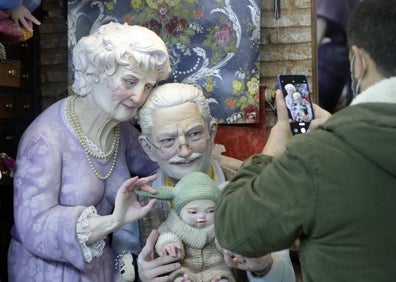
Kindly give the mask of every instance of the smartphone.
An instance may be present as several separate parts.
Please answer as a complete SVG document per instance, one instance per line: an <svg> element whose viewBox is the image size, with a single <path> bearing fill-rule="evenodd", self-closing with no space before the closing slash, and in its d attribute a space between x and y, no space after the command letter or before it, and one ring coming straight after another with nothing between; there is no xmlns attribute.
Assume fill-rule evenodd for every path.
<svg viewBox="0 0 396 282"><path fill-rule="evenodd" d="M277 78L279 90L280 89L283 91L287 108L288 108L291 130L293 135L307 132L309 125L311 121L314 117L314 113L312 105L312 101L310 93L307 79L305 75L278 75Z"/></svg>

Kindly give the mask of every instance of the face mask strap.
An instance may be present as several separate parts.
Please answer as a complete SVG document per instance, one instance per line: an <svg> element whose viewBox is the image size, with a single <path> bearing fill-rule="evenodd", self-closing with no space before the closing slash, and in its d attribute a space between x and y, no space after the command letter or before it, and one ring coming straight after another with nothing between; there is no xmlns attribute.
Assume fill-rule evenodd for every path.
<svg viewBox="0 0 396 282"><path fill-rule="evenodd" d="M356 55L354 54L353 54L350 65L350 70L352 82L351 89L352 87L353 97L356 97L360 92L360 87L362 82L363 76L365 72L366 68L366 63L361 50L359 49L358 49L362 62L362 66L358 81L357 82L355 86L354 80L355 82L354 71L354 64L356 59Z"/></svg>

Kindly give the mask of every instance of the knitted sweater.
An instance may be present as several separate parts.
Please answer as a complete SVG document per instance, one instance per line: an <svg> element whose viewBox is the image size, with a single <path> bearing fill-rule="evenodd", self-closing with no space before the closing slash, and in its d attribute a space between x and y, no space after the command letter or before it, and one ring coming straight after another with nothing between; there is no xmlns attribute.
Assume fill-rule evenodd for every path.
<svg viewBox="0 0 396 282"><path fill-rule="evenodd" d="M158 229L160 234L156 246L156 250L159 255L165 255L162 251L164 247L170 243L177 243L182 246L181 253L181 268L173 272L170 276L171 281L188 273L191 280L195 282L201 281L204 282L209 282L215 277L219 275L231 281L236 281L230 269L226 266L220 246L217 245L214 232L214 224L201 229L190 226L183 222L177 214L172 210L167 219Z"/></svg>

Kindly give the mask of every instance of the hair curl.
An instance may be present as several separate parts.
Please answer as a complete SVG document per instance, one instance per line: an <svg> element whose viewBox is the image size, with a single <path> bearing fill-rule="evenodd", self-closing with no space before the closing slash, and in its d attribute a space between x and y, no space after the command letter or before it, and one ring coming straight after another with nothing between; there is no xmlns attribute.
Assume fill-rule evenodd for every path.
<svg viewBox="0 0 396 282"><path fill-rule="evenodd" d="M133 25L123 24L113 22L100 26L96 32L80 39L73 50L74 80L72 88L77 95L84 96L92 92L92 83L96 80L103 74L110 76L116 72L118 66L129 66L137 71L152 70L157 71L158 75L157 81L165 80L170 74L170 64L167 49L165 44L159 36L152 31L144 27Z"/></svg>

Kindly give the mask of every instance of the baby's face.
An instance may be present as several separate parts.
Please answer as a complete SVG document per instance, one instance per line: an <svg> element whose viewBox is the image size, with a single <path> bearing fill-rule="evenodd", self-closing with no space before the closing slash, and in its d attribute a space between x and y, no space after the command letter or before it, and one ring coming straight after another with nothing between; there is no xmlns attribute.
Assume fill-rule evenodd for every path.
<svg viewBox="0 0 396 282"><path fill-rule="evenodd" d="M214 222L215 202L211 200L193 200L186 204L180 211L180 218L188 225L197 228L203 228L207 226L212 225Z"/></svg>

